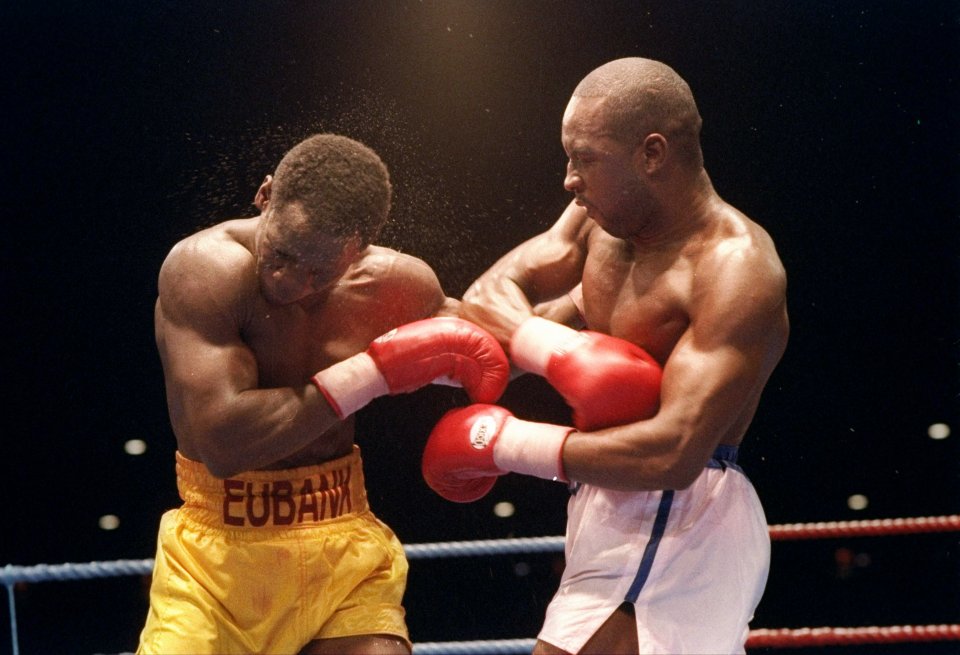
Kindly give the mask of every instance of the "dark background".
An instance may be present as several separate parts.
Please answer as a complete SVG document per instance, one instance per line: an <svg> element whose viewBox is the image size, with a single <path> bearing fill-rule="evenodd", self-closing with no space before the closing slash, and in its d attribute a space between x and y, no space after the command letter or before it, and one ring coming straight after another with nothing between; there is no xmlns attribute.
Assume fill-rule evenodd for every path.
<svg viewBox="0 0 960 655"><path fill-rule="evenodd" d="M955 2L820 1L722 2L171 2L3 2L3 180L7 202L2 234L4 463L0 563L33 564L153 557L158 516L177 502L170 431L151 325L156 275L167 250L181 237L222 219L253 214L253 192L287 149L311 132L336 130L377 149L393 172L395 212L383 242L430 261L453 297L507 249L551 224L567 201L559 122L571 89L590 69L613 58L638 55L664 60L689 81L702 112L705 164L720 195L762 224L774 237L788 274L792 341L765 394L741 455L772 523L951 515L960 511L958 437L928 439L926 426L941 421L957 429L958 277L960 5ZM775 543L771 576L754 628L960 623L960 549L956 533ZM543 481L509 475L482 501L465 507L439 500L419 478L419 454L430 427L445 410L465 401L459 390L432 387L407 397L378 399L358 416L371 502L405 543L562 534L566 490ZM535 636L563 562L553 554L413 562L406 603L412 636L418 642ZM16 595L22 653L85 653L133 650L145 615L147 580L128 578L19 585ZM521 378L502 402L527 419L568 421L564 405L545 383ZM944 645L846 648L841 652L953 652ZM134 458L123 451L127 439L146 440L147 453ZM512 518L496 518L491 507L503 499L516 504ZM870 498L866 510L849 510L846 499L857 492ZM120 517L118 530L98 529L104 513ZM0 631L0 652L10 652L9 628Z"/></svg>

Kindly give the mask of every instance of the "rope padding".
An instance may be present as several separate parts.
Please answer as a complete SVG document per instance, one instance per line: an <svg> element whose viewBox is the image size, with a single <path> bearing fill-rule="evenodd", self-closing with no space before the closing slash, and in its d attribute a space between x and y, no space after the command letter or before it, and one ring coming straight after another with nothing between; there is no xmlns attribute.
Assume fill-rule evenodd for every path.
<svg viewBox="0 0 960 655"><path fill-rule="evenodd" d="M758 629L750 631L746 647L790 647L873 644L942 641L960 641L960 624L940 624L942 625L847 627L830 627L787 629Z"/></svg>
<svg viewBox="0 0 960 655"><path fill-rule="evenodd" d="M786 629L759 629L750 631L746 646L750 648L773 647L781 648L836 645L852 645L949 641L960 641L960 624L943 625L847 627L829 627ZM449 642L427 642L414 644L413 655L498 655L531 653L537 639L504 639L492 640Z"/></svg>
<svg viewBox="0 0 960 655"><path fill-rule="evenodd" d="M513 639L470 641L433 642L413 643L413 655L499 655L520 654L529 655L536 644L536 639Z"/></svg>
<svg viewBox="0 0 960 655"><path fill-rule="evenodd" d="M769 526L771 540L793 540L819 538L868 536L876 536L953 531L960 530L960 515L946 516L827 522L775 525Z"/></svg>

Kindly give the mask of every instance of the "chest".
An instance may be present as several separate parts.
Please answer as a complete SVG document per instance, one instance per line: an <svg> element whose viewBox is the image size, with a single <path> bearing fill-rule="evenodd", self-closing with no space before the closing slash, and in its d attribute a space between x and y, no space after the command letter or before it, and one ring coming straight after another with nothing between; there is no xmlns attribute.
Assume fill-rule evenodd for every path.
<svg viewBox="0 0 960 655"><path fill-rule="evenodd" d="M588 328L628 340L642 347L662 364L666 359L689 324L695 271L691 261L677 253L660 253L653 255L637 255L624 248L604 248L591 249L586 261L583 277L584 310Z"/></svg>
<svg viewBox="0 0 960 655"><path fill-rule="evenodd" d="M371 341L389 329L380 318L373 302L332 295L323 305L307 310L299 306L279 307L260 302L246 321L242 332L244 341L256 357L261 387L298 385L302 383L316 372L365 350Z"/></svg>

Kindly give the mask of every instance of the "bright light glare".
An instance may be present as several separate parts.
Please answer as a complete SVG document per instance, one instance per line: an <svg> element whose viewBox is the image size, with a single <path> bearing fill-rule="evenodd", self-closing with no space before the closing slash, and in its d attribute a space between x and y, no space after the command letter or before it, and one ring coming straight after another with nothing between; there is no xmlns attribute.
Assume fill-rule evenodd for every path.
<svg viewBox="0 0 960 655"><path fill-rule="evenodd" d="M145 441L138 439L127 440L124 446L125 452L131 455L141 455L147 450L147 446Z"/></svg>
<svg viewBox="0 0 960 655"><path fill-rule="evenodd" d="M99 527L104 530L108 531L117 529L120 523L119 519L116 515L108 514L100 517L99 522Z"/></svg>
<svg viewBox="0 0 960 655"><path fill-rule="evenodd" d="M493 509L494 514L498 517L505 518L512 516L515 512L515 508L513 504L507 501L503 501L496 504Z"/></svg>
<svg viewBox="0 0 960 655"><path fill-rule="evenodd" d="M868 499L865 495L859 494L854 494L849 497L847 503L849 508L853 510L858 511L865 509L869 503Z"/></svg>
<svg viewBox="0 0 960 655"><path fill-rule="evenodd" d="M928 431L928 435L931 439L938 440L946 439L951 433L950 427L944 423L936 423L929 426Z"/></svg>

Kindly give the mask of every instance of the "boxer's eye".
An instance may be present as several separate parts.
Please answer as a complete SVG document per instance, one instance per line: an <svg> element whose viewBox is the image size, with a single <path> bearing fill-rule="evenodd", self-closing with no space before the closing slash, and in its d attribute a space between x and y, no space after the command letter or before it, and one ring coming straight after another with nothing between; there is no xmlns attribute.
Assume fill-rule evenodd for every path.
<svg viewBox="0 0 960 655"><path fill-rule="evenodd" d="M286 252L270 248L264 253L262 262L264 267L271 270L279 270L290 266L293 262L294 258Z"/></svg>

